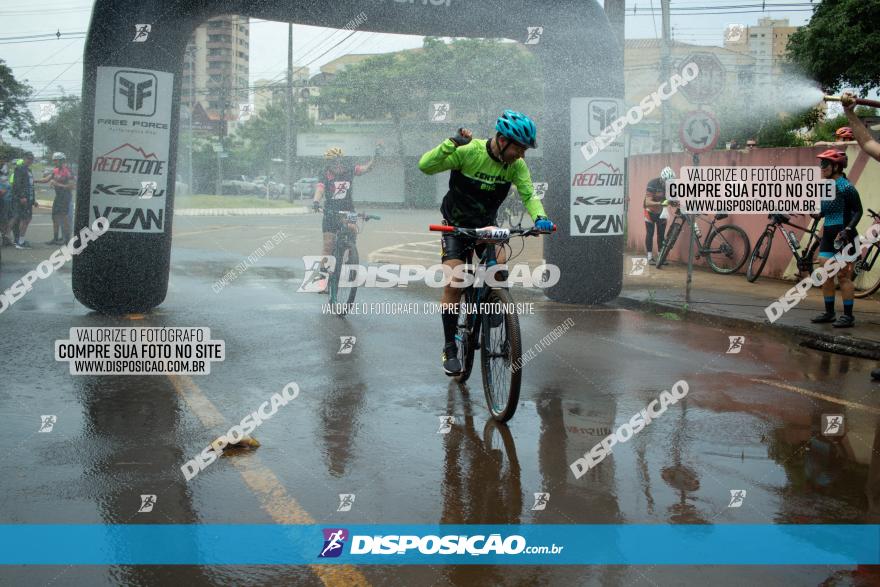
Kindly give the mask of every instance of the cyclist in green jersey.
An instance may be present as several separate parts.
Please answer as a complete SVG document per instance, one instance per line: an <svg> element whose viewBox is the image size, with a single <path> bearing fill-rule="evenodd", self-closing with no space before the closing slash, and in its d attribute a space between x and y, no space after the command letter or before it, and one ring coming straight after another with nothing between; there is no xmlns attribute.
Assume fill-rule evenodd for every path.
<svg viewBox="0 0 880 587"><path fill-rule="evenodd" d="M419 161L419 169L428 175L450 170L449 190L441 203L441 211L445 224L459 227L478 228L495 225L497 212L513 184L517 187L522 203L539 230L553 230L553 224L547 217L541 202L535 195L529 170L523 158L526 150L537 146L535 124L528 116L507 109L497 120L495 136L487 140L473 139L471 130L460 128L457 135L443 141L440 145L424 154ZM445 344L441 357L445 374L453 376L463 369L456 353L455 335L458 316L457 306L463 289L450 284L443 289L441 314ZM480 256L483 247L475 239L444 234L441 243L442 263L450 269L469 261L473 252ZM497 258L499 263L505 263L504 252L499 248Z"/></svg>

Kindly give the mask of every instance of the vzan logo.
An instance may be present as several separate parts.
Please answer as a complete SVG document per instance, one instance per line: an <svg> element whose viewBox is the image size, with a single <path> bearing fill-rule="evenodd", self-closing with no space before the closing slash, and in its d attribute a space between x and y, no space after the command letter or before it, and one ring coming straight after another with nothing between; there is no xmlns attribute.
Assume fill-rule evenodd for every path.
<svg viewBox="0 0 880 587"><path fill-rule="evenodd" d="M156 76L152 74L126 70L115 73L113 109L117 114L137 116L154 116L156 109L156 94L158 87Z"/></svg>

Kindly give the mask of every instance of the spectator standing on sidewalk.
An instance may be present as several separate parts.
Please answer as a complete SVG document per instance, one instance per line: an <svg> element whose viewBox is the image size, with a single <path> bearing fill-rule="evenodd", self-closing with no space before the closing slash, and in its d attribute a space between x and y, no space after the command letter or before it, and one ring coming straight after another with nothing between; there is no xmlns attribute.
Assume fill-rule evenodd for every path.
<svg viewBox="0 0 880 587"><path fill-rule="evenodd" d="M820 243L819 258L824 262L833 257L857 236L856 227L862 216L863 212L859 193L846 177L844 171L848 164L848 158L844 152L834 149L828 149L818 155L822 178L834 180L836 185L836 194L833 200L822 200L820 216L824 218L823 230ZM837 276L843 303L844 315L837 318L835 311L835 286L833 277L828 279L822 284L825 311L812 319L812 323L824 323L833 322L833 326L837 328L854 326L853 308L854 300L854 285L851 278L853 263L849 262L838 271Z"/></svg>
<svg viewBox="0 0 880 587"><path fill-rule="evenodd" d="M66 155L61 152L57 152L53 154L54 167L50 176L39 180L35 180L35 183L48 183L55 189L55 197L52 208L53 232L53 239L45 244L54 245L69 242L71 235L72 190L74 185L73 173L66 163Z"/></svg>
<svg viewBox="0 0 880 587"><path fill-rule="evenodd" d="M13 177L12 196L12 229L15 248L20 249L31 248L29 243L24 240L28 226L32 218L32 209L38 205L35 198L33 174L30 167L33 163L34 158L32 153L26 152L20 164L16 166Z"/></svg>
<svg viewBox="0 0 880 587"><path fill-rule="evenodd" d="M856 115L855 110L856 105L855 101L856 97L852 92L845 92L841 97L841 102L846 116L850 123L850 128L855 139L858 143L861 149L877 161L880 161L880 142L874 139L871 133L861 119ZM872 380L880 380L880 369L874 369L871 373Z"/></svg>
<svg viewBox="0 0 880 587"><path fill-rule="evenodd" d="M653 257L653 238L656 228L658 253L663 245L668 214L667 209L663 204L665 197L665 185L667 180L676 178L673 170L667 166L661 172L660 177L652 179L647 184L646 193L643 203L646 228L646 238L645 243L648 262L653 265L655 261Z"/></svg>

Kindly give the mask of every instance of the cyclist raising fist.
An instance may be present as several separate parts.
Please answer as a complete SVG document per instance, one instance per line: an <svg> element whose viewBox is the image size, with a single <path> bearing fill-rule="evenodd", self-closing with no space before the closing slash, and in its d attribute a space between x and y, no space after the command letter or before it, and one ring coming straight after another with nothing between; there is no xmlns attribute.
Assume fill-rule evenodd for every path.
<svg viewBox="0 0 880 587"><path fill-rule="evenodd" d="M471 130L460 128L458 133L422 156L419 162L420 171L430 175L450 170L449 190L441 203L441 212L445 224L467 228L479 228L496 224L496 212L509 193L511 184L516 186L523 204L539 230L553 230L553 223L548 220L540 200L535 195L529 170L523 158L526 150L537 146L535 124L527 115L507 109L496 121L496 135L488 140L474 139ZM452 376L463 369L456 352L455 335L458 316L457 306L463 289L450 283L444 289L441 301L441 313L444 335L444 349L441 357L446 374ZM483 247L473 238L443 234L441 242L442 263L450 269L469 261L474 252L481 253ZM498 250L498 263L505 263L504 250Z"/></svg>

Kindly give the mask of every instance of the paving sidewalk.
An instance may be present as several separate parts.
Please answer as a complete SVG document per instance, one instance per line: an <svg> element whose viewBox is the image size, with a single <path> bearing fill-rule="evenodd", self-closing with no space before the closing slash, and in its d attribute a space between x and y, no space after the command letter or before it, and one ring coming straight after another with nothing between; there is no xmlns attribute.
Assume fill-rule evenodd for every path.
<svg viewBox="0 0 880 587"><path fill-rule="evenodd" d="M664 265L662 269L649 265L642 275L628 275L632 267L632 255L626 254L623 292L615 303L621 306L653 311L657 313L674 312L681 316L685 315L728 327L772 329L799 337L805 346L861 357L880 360L880 296L855 300L854 313L857 326L847 329L837 329L828 324L812 324L809 319L824 310L821 293L818 288L811 289L809 296L771 325L764 310L773 301L784 295L796 283L762 277L754 283L749 283L742 274L720 276L697 262L694 267L690 302L684 312L687 271L684 264ZM838 292L836 312L842 313L842 306Z"/></svg>

